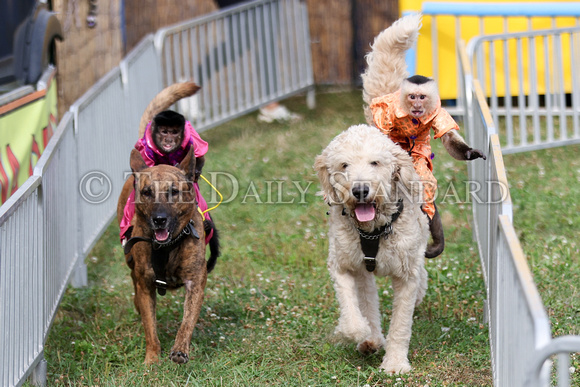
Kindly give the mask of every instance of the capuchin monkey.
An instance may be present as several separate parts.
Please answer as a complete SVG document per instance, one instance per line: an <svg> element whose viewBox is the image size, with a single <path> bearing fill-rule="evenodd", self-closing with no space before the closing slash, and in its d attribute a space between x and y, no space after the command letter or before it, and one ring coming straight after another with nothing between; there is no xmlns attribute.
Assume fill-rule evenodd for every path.
<svg viewBox="0 0 580 387"><path fill-rule="evenodd" d="M447 152L457 160L472 160L485 157L481 150L471 148L458 133L459 126L442 106L436 83L433 79L419 75L409 76L407 71L406 52L416 44L422 23L422 15L417 13L407 15L399 19L376 36L369 52L366 56L367 67L361 75L363 83L363 99L365 103L365 117L368 124L375 126L406 150L413 159L414 167L424 184L424 201L422 208L428 217L433 243L429 244L425 253L426 258L432 258L441 254L444 248L444 235L440 216L434 202L437 182L432 173L434 155L431 150L430 143L431 131L435 139L440 138Z"/></svg>
<svg viewBox="0 0 580 387"><path fill-rule="evenodd" d="M181 150L184 138L186 121L183 115L180 114L171 110L165 110L154 117L151 124L151 133L153 141L157 149L165 155L169 156ZM195 183L201 174L205 161L205 156L196 157L196 162Z"/></svg>
<svg viewBox="0 0 580 387"><path fill-rule="evenodd" d="M401 87L401 107L407 114L418 119L436 110L440 104L440 99L436 84L433 79L419 75L415 75L404 80ZM454 158L461 161L473 160L479 158L486 159L486 156L479 150L471 148L457 132L457 130L451 130L441 136L442 143L449 154Z"/></svg>
<svg viewBox="0 0 580 387"><path fill-rule="evenodd" d="M426 258L432 258L441 254L444 249L444 234L440 215L435 204L435 196L437 181L432 172L434 155L431 150L430 141L432 130L435 138L441 138L443 144L448 153L454 158L461 161L472 160L479 158L486 159L482 151L470 147L457 132L460 128L449 113L441 107L441 103L435 80L418 74L402 80L400 89L392 93L373 99L369 107L374 125L410 154L413 159L415 169L424 184L424 201L422 208L429 219L429 225L433 243L429 244L425 253Z"/></svg>

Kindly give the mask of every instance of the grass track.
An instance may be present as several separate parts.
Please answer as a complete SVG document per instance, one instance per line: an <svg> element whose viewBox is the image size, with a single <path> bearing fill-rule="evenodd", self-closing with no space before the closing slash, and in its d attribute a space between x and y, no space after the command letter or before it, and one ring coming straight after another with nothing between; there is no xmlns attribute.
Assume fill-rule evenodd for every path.
<svg viewBox="0 0 580 387"><path fill-rule="evenodd" d="M158 328L163 351L161 363L150 367L143 365L145 343L140 319L133 307L131 281L118 240L118 227L112 224L87 259L90 287L67 290L45 346L45 356L48 362L48 385L87 386L257 386L279 385L298 386L392 386L492 386L488 331L482 320L485 292L476 247L471 237L470 206L465 200L466 165L449 158L438 141L434 142L436 176L441 187L456 189L439 200L448 242L443 256L427 262L429 288L422 304L416 310L409 357L414 370L404 377L390 377L377 372L384 352L363 358L352 345L336 344L331 335L338 316L337 305L325 264L327 248L325 206L316 194L318 184L312 168L314 158L341 130L364 121L360 91L317 94L317 109L306 110L303 97L284 101L289 108L306 116L297 124L261 124L252 114L201 134L211 145L203 175L214 179L227 201L211 213L222 234L223 255L208 280L202 314L193 336L189 364L179 367L167 358L181 319L183 290L158 298ZM578 180L567 198L577 214L562 208L556 213L570 218L563 235L558 221L552 221L557 203L544 213L551 237L535 238L537 224L522 222L535 210L533 197L538 185L532 174L518 187L512 187L513 201L523 203L516 210L516 224L534 266L535 277L542 281L552 265L542 264L546 248L561 265L557 273L549 274L550 282L539 286L560 333L579 333L577 286L562 291L560 278L578 278L578 263L571 262L571 256L578 256L578 241L573 234L579 223L577 203ZM388 279L377 280L386 331L391 313L392 293ZM522 155L506 157L506 164L534 164ZM508 167L510 181L518 186L519 180L511 176L520 170ZM210 191L205 189L205 197L211 201ZM579 170L571 177L580 179ZM560 162L559 156L546 156Z"/></svg>

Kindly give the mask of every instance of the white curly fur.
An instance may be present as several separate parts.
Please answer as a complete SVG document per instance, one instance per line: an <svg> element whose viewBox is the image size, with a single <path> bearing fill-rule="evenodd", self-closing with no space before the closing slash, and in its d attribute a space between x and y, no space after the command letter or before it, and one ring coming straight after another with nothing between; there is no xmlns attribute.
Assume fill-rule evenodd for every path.
<svg viewBox="0 0 580 387"><path fill-rule="evenodd" d="M389 27L376 36L374 41L371 47L372 51L366 55L367 67L364 73L361 75L363 83L363 100L368 105L371 103L372 99L381 96L394 92L399 89L403 80L409 76L405 59L406 51L416 43L421 25L422 15L419 13L408 15L397 20ZM365 107L365 115L368 123L372 125L372 119L367 105Z"/></svg>
<svg viewBox="0 0 580 387"><path fill-rule="evenodd" d="M384 347L386 351L381 367L384 371L397 374L408 372L411 368L407 357L414 309L422 300L427 288L427 275L424 265L424 253L429 235L427 218L420 209L423 191L417 183L420 179L415 172L410 156L376 128L366 125L356 125L336 136L315 160L314 168L317 172L325 198L330 205L328 269L333 282L340 309L340 317L335 332L337 336L357 343L357 349L362 353L370 353ZM368 272L363 261L364 257L357 228L369 232L388 223L397 209L396 203L402 197L404 208L400 216L392 225L392 234L385 239L381 237L374 273ZM374 276L391 276L394 295L392 319L386 341L382 333L379 300ZM365 184L370 188L364 202L374 203L376 210L375 219L361 223L355 216L355 207L360 200L353 195L352 188L358 184Z"/></svg>

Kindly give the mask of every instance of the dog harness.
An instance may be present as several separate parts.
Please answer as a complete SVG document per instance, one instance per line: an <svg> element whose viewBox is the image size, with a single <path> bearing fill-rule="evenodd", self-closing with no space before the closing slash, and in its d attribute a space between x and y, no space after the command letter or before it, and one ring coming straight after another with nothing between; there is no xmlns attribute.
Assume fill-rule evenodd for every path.
<svg viewBox="0 0 580 387"><path fill-rule="evenodd" d="M372 272L376 269L376 257L378 252L381 236L386 240L392 232L392 225L400 216L404 208L403 200L399 199L397 203L397 211L393 214L390 222L370 233L368 233L360 229L358 229L362 251L364 255L364 262L367 271Z"/></svg>
<svg viewBox="0 0 580 387"><path fill-rule="evenodd" d="M161 243L154 239L137 236L130 238L124 246L124 251L125 255L129 254L134 244L142 241L150 243L152 244L151 260L155 276L155 283L158 294L162 296L166 294L167 287L166 276L166 267L168 260L169 254L183 238L190 235L197 239L201 239L194 225L194 221L190 220L184 229L178 234L176 238Z"/></svg>

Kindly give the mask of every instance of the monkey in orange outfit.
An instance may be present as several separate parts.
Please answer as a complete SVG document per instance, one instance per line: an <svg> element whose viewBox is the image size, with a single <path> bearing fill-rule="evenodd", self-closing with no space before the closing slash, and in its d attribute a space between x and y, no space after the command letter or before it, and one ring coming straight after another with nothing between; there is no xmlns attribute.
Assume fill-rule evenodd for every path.
<svg viewBox="0 0 580 387"><path fill-rule="evenodd" d="M436 84L433 79L418 75L409 77L407 70L406 53L416 42L421 28L422 16L417 13L404 16L377 35L366 58L367 67L362 75L363 87L363 99L366 104L364 113L368 123L377 127L408 152L413 159L416 171L423 181L425 204L423 208L428 217L433 242L428 246L424 256L431 258L440 255L444 248L444 235L440 215L433 201L437 182L433 175L433 156L430 145L432 129L436 138L440 138L449 154L457 160L471 160L485 157L480 150L472 149L457 132L459 128L449 113L442 108Z"/></svg>
<svg viewBox="0 0 580 387"><path fill-rule="evenodd" d="M424 191L424 199L423 210L429 218L429 222L433 243L429 245L425 253L425 257L432 258L441 254L444 248L444 235L440 216L434 201L437 182L433 174L433 156L430 144L431 137L430 133L433 129L435 139L441 138L444 146L451 156L459 160L473 160L479 158L486 158L482 151L469 147L457 132L460 128L448 112L441 107L441 103L435 82L430 78L419 75L415 75L404 80L400 89L393 93L372 99L370 109L374 125L410 154L413 159L414 166L423 183Z"/></svg>

